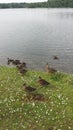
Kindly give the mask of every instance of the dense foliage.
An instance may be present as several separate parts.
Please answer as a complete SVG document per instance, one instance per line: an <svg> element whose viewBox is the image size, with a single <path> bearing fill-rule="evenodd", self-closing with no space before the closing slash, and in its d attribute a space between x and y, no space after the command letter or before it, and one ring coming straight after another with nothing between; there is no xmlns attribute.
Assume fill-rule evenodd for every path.
<svg viewBox="0 0 73 130"><path fill-rule="evenodd" d="M73 7L73 0L48 0L47 2L43 2L33 3L2 3L0 4L0 8L34 8L41 7L39 8L48 7L46 8L50 7L54 7L52 8L57 7Z"/></svg>
<svg viewBox="0 0 73 130"><path fill-rule="evenodd" d="M0 4L0 8L33 8L42 7L40 8L44 7L48 7L48 6L47 2L41 2L43 3L40 2L38 3L29 3L31 4L27 3L6 3L8 4L4 3Z"/></svg>
<svg viewBox="0 0 73 130"><path fill-rule="evenodd" d="M73 7L73 0L48 0L48 7Z"/></svg>

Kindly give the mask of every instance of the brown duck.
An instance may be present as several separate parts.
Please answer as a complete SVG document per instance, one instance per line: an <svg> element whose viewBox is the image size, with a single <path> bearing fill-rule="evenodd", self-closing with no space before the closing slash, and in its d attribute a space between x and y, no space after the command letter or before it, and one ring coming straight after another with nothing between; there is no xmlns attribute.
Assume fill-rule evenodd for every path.
<svg viewBox="0 0 73 130"><path fill-rule="evenodd" d="M39 78L38 83L43 86L46 86L50 84L50 83L43 79L39 76Z"/></svg>
<svg viewBox="0 0 73 130"><path fill-rule="evenodd" d="M44 101L45 98L44 97L42 94L33 94L33 95L32 99L36 101Z"/></svg>
<svg viewBox="0 0 73 130"><path fill-rule="evenodd" d="M57 70L53 68L49 68L48 72L53 73L57 72Z"/></svg>
<svg viewBox="0 0 73 130"><path fill-rule="evenodd" d="M23 87L26 92L32 92L36 90L37 89L30 86L28 86L25 84L23 84Z"/></svg>
<svg viewBox="0 0 73 130"><path fill-rule="evenodd" d="M52 73L58 72L57 71L57 70L53 68L50 68L48 62L46 65L46 71Z"/></svg>

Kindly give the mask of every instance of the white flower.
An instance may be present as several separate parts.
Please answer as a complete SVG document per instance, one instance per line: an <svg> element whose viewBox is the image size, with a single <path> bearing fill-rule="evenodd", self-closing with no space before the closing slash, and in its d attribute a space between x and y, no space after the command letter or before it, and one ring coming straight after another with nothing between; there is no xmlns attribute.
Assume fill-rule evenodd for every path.
<svg viewBox="0 0 73 130"><path fill-rule="evenodd" d="M69 128L68 126L69 130L71 130L71 129L70 125Z"/></svg>
<svg viewBox="0 0 73 130"><path fill-rule="evenodd" d="M36 123L38 123L38 120L36 120Z"/></svg>
<svg viewBox="0 0 73 130"><path fill-rule="evenodd" d="M33 101L32 106L35 106L35 103Z"/></svg>
<svg viewBox="0 0 73 130"><path fill-rule="evenodd" d="M52 109L50 109L50 112L52 112Z"/></svg>
<svg viewBox="0 0 73 130"><path fill-rule="evenodd" d="M25 128L24 124L23 126L22 124L22 128Z"/></svg>
<svg viewBox="0 0 73 130"><path fill-rule="evenodd" d="M5 98L4 101L5 103L7 100L7 98Z"/></svg>
<svg viewBox="0 0 73 130"><path fill-rule="evenodd" d="M51 119L54 120L54 118Z"/></svg>
<svg viewBox="0 0 73 130"><path fill-rule="evenodd" d="M21 80L24 81L24 79L25 78L21 77Z"/></svg>

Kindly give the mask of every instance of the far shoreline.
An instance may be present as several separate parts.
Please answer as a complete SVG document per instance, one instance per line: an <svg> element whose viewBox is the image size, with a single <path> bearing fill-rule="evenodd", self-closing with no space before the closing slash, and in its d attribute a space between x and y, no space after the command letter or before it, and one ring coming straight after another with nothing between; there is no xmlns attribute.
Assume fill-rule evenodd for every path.
<svg viewBox="0 0 73 130"><path fill-rule="evenodd" d="M0 9L5 9L9 8L7 9L12 8L10 9L17 8L73 8L73 2L66 0L61 1L61 0L58 1L56 0L51 1L53 0L46 0L48 1L38 2L30 2L32 3L24 2L18 2L4 3L0 3Z"/></svg>

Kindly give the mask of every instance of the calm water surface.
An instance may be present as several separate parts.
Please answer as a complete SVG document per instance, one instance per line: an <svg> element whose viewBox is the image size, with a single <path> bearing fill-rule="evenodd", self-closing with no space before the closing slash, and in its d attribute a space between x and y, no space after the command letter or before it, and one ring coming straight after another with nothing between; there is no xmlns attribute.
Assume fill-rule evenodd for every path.
<svg viewBox="0 0 73 130"><path fill-rule="evenodd" d="M50 66L55 68L61 71L72 73L73 73L73 9L0 9L0 65L6 65L7 63L7 57L11 58L20 59L21 61L25 61L30 68L40 70L38 69L44 70L44 65L45 67L46 62L48 62ZM53 55L57 55L59 57L59 61L55 60L53 60Z"/></svg>

